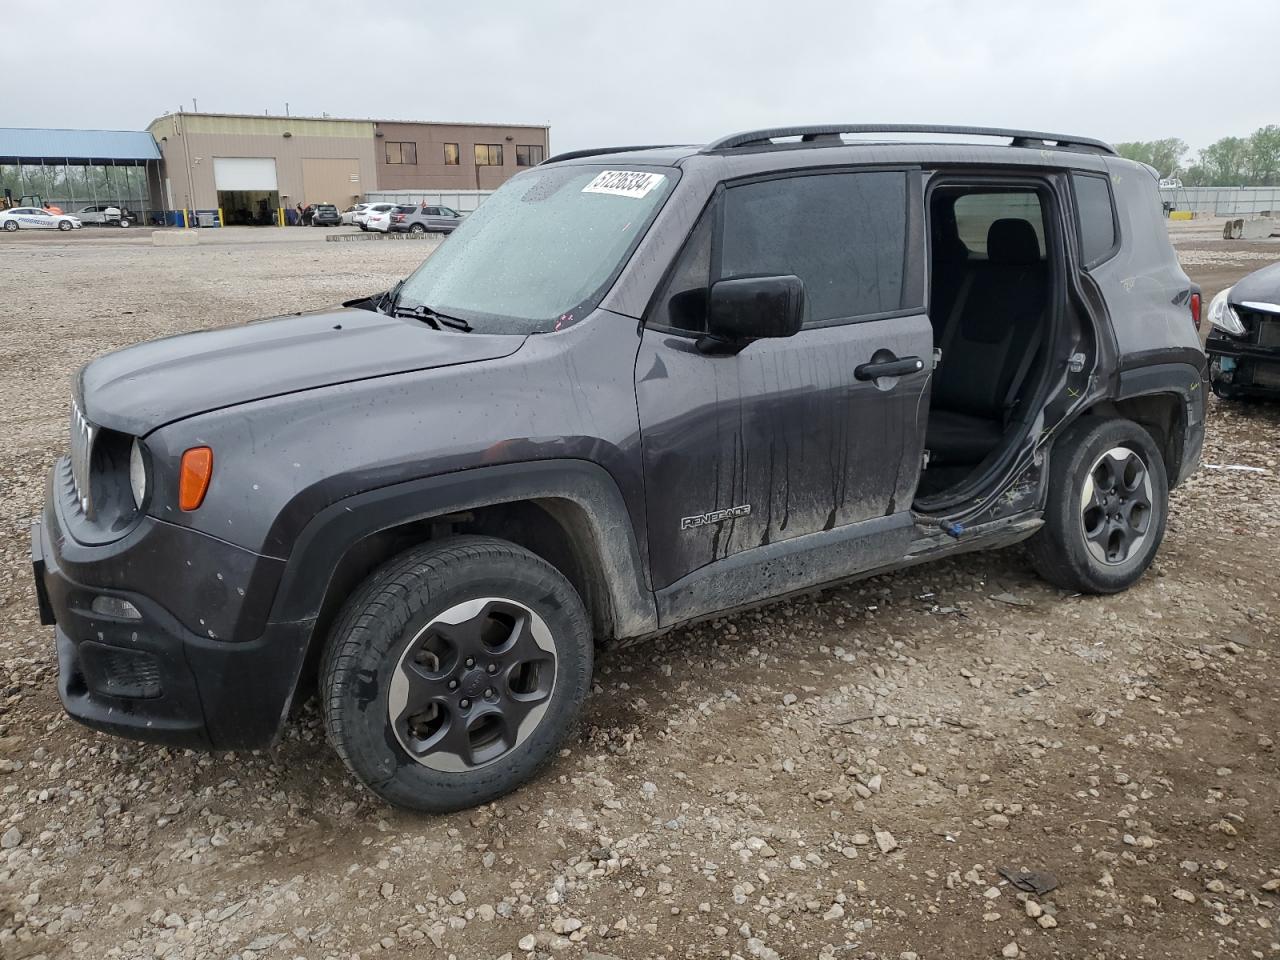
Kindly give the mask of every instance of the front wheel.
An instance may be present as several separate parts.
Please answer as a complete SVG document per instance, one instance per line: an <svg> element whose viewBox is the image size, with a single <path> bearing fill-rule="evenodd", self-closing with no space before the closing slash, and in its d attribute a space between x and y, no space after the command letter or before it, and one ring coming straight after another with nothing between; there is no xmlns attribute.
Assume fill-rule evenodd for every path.
<svg viewBox="0 0 1280 960"><path fill-rule="evenodd" d="M131 221L127 219L121 219L119 222L119 227L123 229L128 228L132 225Z"/></svg>
<svg viewBox="0 0 1280 960"><path fill-rule="evenodd" d="M1154 558L1164 535L1168 510L1168 488L1165 464L1148 431L1130 420L1086 417L1072 425L1051 447L1049 489L1044 525L1029 542L1030 557L1039 575L1063 589L1098 594L1116 593L1128 588L1142 576Z"/></svg>
<svg viewBox="0 0 1280 960"><path fill-rule="evenodd" d="M68 221L60 221L58 224L58 229L61 231L68 231L72 229L72 224Z"/></svg>
<svg viewBox="0 0 1280 960"><path fill-rule="evenodd" d="M452 537L408 551L374 572L347 602L330 635L321 667L321 692L328 737L348 767L364 785L392 804L430 812L447 812L489 802L521 785L554 756L576 719L589 689L594 651L589 621L578 593L555 568L525 549L493 537Z"/></svg>

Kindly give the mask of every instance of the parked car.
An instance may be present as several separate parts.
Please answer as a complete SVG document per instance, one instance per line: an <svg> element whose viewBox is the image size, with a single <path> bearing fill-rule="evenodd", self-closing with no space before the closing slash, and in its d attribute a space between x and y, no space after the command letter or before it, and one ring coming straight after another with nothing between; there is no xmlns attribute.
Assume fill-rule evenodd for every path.
<svg viewBox="0 0 1280 960"><path fill-rule="evenodd" d="M365 229L369 231L386 233L390 231L393 215L405 208L388 204L388 209L384 210L370 209L365 221Z"/></svg>
<svg viewBox="0 0 1280 960"><path fill-rule="evenodd" d="M640 637L793 593L961 553L1026 541L1033 568L1062 590L1100 595L1125 590L1147 571L1165 533L1170 491L1197 466L1204 436L1205 359L1194 323L1200 291L1183 272L1166 235L1153 174L1097 140L1028 131L867 125L781 128L727 136L706 146L576 151L517 174L460 224L453 237L396 287L334 309L157 340L92 360L74 381L70 454L54 464L32 549L41 621L56 626L60 698L73 719L121 735L218 750L266 747L291 707L317 685L329 740L356 776L387 802L435 812L487 802L518 786L556 755L590 691L595 639ZM976 142L882 142L897 133Z"/></svg>
<svg viewBox="0 0 1280 960"><path fill-rule="evenodd" d="M394 209L395 205L388 203L376 203L370 205L355 217L356 224L365 230L372 229L370 222L371 218L378 217L380 222L384 220L389 223L389 216L384 217L380 216L388 213ZM380 232L386 232L385 227Z"/></svg>
<svg viewBox="0 0 1280 960"><path fill-rule="evenodd" d="M73 214L85 224L111 225L123 228L131 227L133 220L125 216L121 208L110 204L100 204L84 206Z"/></svg>
<svg viewBox="0 0 1280 960"><path fill-rule="evenodd" d="M1212 388L1215 394L1225 399L1237 399L1255 396L1280 397L1280 264L1272 264L1250 274L1213 298L1208 315L1211 326L1206 343Z"/></svg>
<svg viewBox="0 0 1280 960"><path fill-rule="evenodd" d="M313 209L312 226L337 226L341 224L341 216L335 205L330 204L317 204Z"/></svg>
<svg viewBox="0 0 1280 960"><path fill-rule="evenodd" d="M31 207L17 207L0 211L0 229L11 232L21 229L56 229L65 231L82 228L82 223L77 217L66 214L55 214L41 208Z"/></svg>
<svg viewBox="0 0 1280 960"><path fill-rule="evenodd" d="M417 234L429 232L452 233L462 219L461 215L451 208L439 205L424 205L399 206L392 217L391 230L397 232L407 232Z"/></svg>
<svg viewBox="0 0 1280 960"><path fill-rule="evenodd" d="M346 225L355 224L357 215L361 214L370 205L366 203L358 203L341 212L341 224Z"/></svg>

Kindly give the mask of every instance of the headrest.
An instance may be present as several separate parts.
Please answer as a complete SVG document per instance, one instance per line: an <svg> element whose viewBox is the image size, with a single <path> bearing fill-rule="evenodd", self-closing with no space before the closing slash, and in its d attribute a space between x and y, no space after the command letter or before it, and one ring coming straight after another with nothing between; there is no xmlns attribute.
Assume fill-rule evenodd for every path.
<svg viewBox="0 0 1280 960"><path fill-rule="evenodd" d="M989 262L1022 266L1038 263L1040 259L1039 246L1035 230L1028 220L1016 218L996 219L990 226L987 238L987 254Z"/></svg>

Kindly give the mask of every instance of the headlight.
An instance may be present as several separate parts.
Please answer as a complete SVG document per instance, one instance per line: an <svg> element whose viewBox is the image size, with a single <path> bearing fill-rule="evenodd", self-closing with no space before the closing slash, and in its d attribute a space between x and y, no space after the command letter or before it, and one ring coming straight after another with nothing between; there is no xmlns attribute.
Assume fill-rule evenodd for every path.
<svg viewBox="0 0 1280 960"><path fill-rule="evenodd" d="M140 441L135 439L132 444L129 463L129 479L135 506L141 509L147 490L147 475L145 459Z"/></svg>
<svg viewBox="0 0 1280 960"><path fill-rule="evenodd" d="M1212 325L1226 333L1236 336L1244 335L1246 331L1237 314L1227 301L1232 288L1227 288L1216 295L1211 302L1209 309L1209 320Z"/></svg>

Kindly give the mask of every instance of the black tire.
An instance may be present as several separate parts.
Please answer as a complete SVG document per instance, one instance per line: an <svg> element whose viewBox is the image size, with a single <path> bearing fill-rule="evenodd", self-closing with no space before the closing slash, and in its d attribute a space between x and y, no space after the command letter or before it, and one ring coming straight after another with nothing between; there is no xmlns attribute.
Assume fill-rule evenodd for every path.
<svg viewBox="0 0 1280 960"><path fill-rule="evenodd" d="M68 221L59 221L57 229L61 231L68 231L72 229L72 224Z"/></svg>
<svg viewBox="0 0 1280 960"><path fill-rule="evenodd" d="M329 635L320 670L320 691L329 739L353 774L372 791L394 805L435 813L454 811L494 800L529 780L555 754L575 723L590 687L594 651L590 623L578 593L556 569L522 547L491 537L459 536L411 549L378 569L350 596ZM442 614L461 616L453 636ZM469 644L481 646L474 663L465 659ZM459 753L431 744L462 744ZM532 651L533 659L519 660L519 650ZM483 608L473 619L466 616L473 605ZM392 704L402 717L393 725ZM498 640L486 635L496 623ZM549 666L545 640L552 646ZM411 706L414 697L428 707Z"/></svg>
<svg viewBox="0 0 1280 960"><path fill-rule="evenodd" d="M125 218L123 218L119 221L118 225L120 228L125 229L130 228L133 222Z"/></svg>
<svg viewBox="0 0 1280 960"><path fill-rule="evenodd" d="M420 223L414 223L409 227L409 232L416 235L420 235L425 233L426 229L424 225Z"/></svg>
<svg viewBox="0 0 1280 960"><path fill-rule="evenodd" d="M1040 577L1064 589L1093 594L1111 594L1127 589L1147 571L1163 538L1168 512L1168 486L1164 459L1144 427L1125 419L1086 417L1072 425L1054 443L1050 452L1048 501L1045 512L1045 524L1028 542L1030 558Z"/></svg>
<svg viewBox="0 0 1280 960"><path fill-rule="evenodd" d="M7 232L16 232L19 228L19 224L14 220L9 220L4 223L4 230Z"/></svg>

